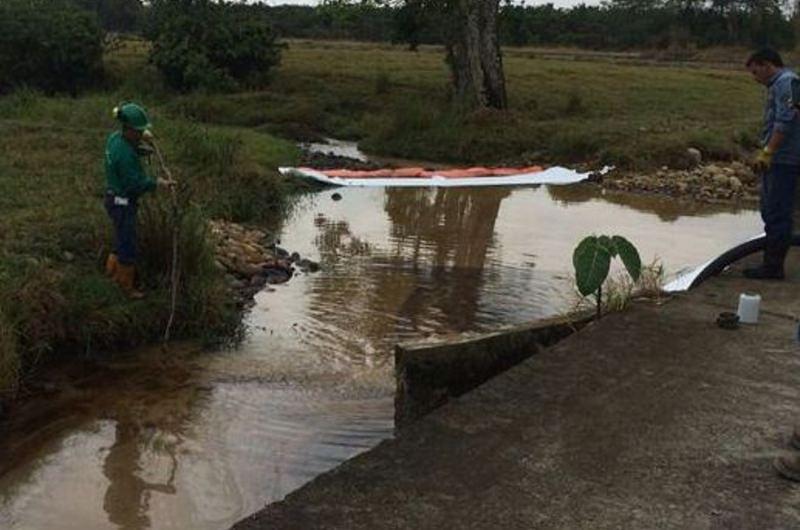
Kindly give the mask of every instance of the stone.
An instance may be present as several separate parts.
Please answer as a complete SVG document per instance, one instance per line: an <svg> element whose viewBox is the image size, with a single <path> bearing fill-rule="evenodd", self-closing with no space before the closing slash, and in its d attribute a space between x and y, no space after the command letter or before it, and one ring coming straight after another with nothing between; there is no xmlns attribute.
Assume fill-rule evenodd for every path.
<svg viewBox="0 0 800 530"><path fill-rule="evenodd" d="M254 275L250 280L250 286L253 287L263 287L267 282L267 278L266 278L262 275Z"/></svg>
<svg viewBox="0 0 800 530"><path fill-rule="evenodd" d="M287 282L291 277L290 272L283 269L278 269L274 268L272 269L268 269L265 271L266 277L266 282L270 284L278 284Z"/></svg>
<svg viewBox="0 0 800 530"><path fill-rule="evenodd" d="M702 155L701 151L692 147L687 149L686 154L687 159L691 166L696 166L702 163Z"/></svg>
<svg viewBox="0 0 800 530"><path fill-rule="evenodd" d="M717 186L727 186L729 183L729 177L728 177L723 174L715 174L713 177L713 183Z"/></svg>

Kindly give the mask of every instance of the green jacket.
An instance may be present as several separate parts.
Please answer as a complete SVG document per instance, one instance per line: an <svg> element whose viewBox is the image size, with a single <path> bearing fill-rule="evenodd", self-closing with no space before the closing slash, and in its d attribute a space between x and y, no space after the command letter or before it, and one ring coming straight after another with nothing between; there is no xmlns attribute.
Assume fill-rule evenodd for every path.
<svg viewBox="0 0 800 530"><path fill-rule="evenodd" d="M144 193L155 190L157 181L146 174L134 147L123 137L122 132L118 131L109 135L106 145L105 154L105 170L107 185L107 189L117 196L135 199Z"/></svg>

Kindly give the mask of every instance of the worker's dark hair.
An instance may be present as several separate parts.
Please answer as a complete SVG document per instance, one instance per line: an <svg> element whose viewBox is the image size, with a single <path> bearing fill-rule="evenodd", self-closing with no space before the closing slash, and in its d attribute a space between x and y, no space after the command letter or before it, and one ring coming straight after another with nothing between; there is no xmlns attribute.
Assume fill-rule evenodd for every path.
<svg viewBox="0 0 800 530"><path fill-rule="evenodd" d="M746 63L747 68L753 63L758 64L770 63L776 67L782 68L784 65L783 61L779 53L775 50L771 48L763 48L750 55Z"/></svg>

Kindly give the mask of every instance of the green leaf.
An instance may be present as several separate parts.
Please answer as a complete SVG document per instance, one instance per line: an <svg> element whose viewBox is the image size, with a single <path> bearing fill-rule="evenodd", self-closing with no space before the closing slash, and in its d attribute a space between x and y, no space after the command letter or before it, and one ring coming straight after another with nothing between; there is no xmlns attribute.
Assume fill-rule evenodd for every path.
<svg viewBox="0 0 800 530"><path fill-rule="evenodd" d="M617 256L617 251L612 239L607 236L600 236L596 239L598 239L598 244L602 247L607 250L607 251L612 258Z"/></svg>
<svg viewBox="0 0 800 530"><path fill-rule="evenodd" d="M628 272L634 281L638 281L641 273L641 258L635 246L622 236L613 236L613 242L616 249Z"/></svg>
<svg viewBox="0 0 800 530"><path fill-rule="evenodd" d="M597 291L605 280L608 274L610 266L611 255L608 249L599 243L599 238L594 236L590 236L582 240L573 253L573 264L575 268L577 287L582 296L586 296Z"/></svg>

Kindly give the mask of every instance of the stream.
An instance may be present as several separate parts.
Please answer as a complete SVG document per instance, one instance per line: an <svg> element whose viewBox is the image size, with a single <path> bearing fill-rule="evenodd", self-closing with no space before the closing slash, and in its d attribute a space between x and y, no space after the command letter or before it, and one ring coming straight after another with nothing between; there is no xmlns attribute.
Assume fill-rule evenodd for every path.
<svg viewBox="0 0 800 530"><path fill-rule="evenodd" d="M319 273L299 274L286 284L269 287L256 295L255 304L245 316L249 333L236 349L207 352L189 344L178 345L166 355L156 348L117 356L109 362L70 375L69 389L38 405L40 414L4 445L0 479L0 528L29 530L126 528L223 529L342 462L393 436L393 347L397 342L490 330L568 311L577 302L571 283L571 252L580 239L592 233L621 234L637 245L645 263L658 259L669 276L701 263L762 229L757 211L679 202L675 199L619 194L601 194L591 185L503 188L348 188L320 191L304 197L284 226L280 245L322 264Z"/></svg>

